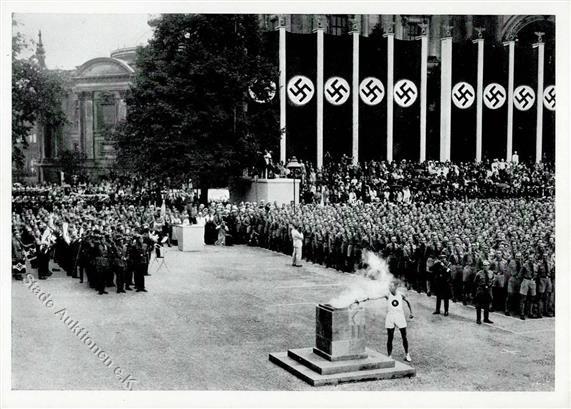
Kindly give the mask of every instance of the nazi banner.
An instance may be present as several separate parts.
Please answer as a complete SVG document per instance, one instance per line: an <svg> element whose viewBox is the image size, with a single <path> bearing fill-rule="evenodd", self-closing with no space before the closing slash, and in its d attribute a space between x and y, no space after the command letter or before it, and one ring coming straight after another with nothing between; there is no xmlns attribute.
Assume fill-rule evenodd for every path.
<svg viewBox="0 0 571 409"><path fill-rule="evenodd" d="M461 109L466 109L472 106L475 98L475 93L474 89L471 85L466 82L459 82L453 87L452 92L452 99L455 106Z"/></svg>
<svg viewBox="0 0 571 409"><path fill-rule="evenodd" d="M310 79L302 75L296 75L288 81L287 89L288 97L292 103L298 106L302 106L308 103L312 98L314 94L314 85Z"/></svg>

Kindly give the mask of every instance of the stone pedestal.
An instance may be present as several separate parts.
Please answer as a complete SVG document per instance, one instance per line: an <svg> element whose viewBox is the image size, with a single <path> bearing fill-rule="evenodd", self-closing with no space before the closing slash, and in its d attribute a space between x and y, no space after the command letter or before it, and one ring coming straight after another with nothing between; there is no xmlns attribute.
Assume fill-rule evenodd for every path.
<svg viewBox="0 0 571 409"><path fill-rule="evenodd" d="M367 358L366 345L365 310L363 306L356 305L352 308L335 309L329 305L319 304L316 308L316 345L313 350L317 354L331 361L345 360L363 358Z"/></svg>
<svg viewBox="0 0 571 409"><path fill-rule="evenodd" d="M204 225L179 225L175 226L178 243L178 249L181 251L199 251L203 250L204 244Z"/></svg>
<svg viewBox="0 0 571 409"><path fill-rule="evenodd" d="M399 362L380 353L366 348L366 312L363 306L355 305L349 308L336 309L326 304L319 304L316 308L316 345L312 348L291 349L286 352L272 353L269 356L270 361L282 367L313 386L317 386L329 384L337 384L341 382L388 379L415 375L415 369L407 364Z"/></svg>

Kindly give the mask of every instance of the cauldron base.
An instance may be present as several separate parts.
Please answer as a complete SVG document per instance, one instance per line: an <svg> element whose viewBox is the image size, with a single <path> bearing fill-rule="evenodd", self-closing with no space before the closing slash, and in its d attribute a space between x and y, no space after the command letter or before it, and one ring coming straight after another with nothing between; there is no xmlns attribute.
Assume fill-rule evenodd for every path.
<svg viewBox="0 0 571 409"><path fill-rule="evenodd" d="M412 367L367 348L368 357L363 359L332 361L321 357L313 352L313 348L302 348L300 349L291 349L287 352L269 353L269 360L313 386L334 385L345 382L367 381L398 378L415 376L416 370Z"/></svg>

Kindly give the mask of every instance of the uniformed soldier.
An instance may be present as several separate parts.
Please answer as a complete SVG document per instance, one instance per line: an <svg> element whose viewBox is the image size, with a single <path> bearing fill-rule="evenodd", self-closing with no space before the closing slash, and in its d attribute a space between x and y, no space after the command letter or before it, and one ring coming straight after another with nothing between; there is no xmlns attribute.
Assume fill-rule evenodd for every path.
<svg viewBox="0 0 571 409"><path fill-rule="evenodd" d="M129 257L133 266L135 287L137 292L148 292L145 288L145 274L148 266L146 256L146 249L143 237L139 234L136 238L132 244L129 249Z"/></svg>
<svg viewBox="0 0 571 409"><path fill-rule="evenodd" d="M436 308L433 314L440 315L440 310L441 302L444 301L444 315L448 317L449 302L451 295L451 282L452 278L450 269L446 263L447 254L443 251L439 257L439 258L433 265L431 269L433 280L433 290L436 296Z"/></svg>
<svg viewBox="0 0 571 409"><path fill-rule="evenodd" d="M490 269L490 262L487 260L483 260L482 263L483 269L477 273L474 280L475 288L475 298L474 300L476 305L477 319L477 324L481 324L481 311L484 310L484 323L494 324L489 318L489 310L492 299L491 294L492 283L494 278L494 274Z"/></svg>
<svg viewBox="0 0 571 409"><path fill-rule="evenodd" d="M15 230L13 233L12 242L12 274L14 279L19 280L23 279L22 275L26 275L26 265L25 260L24 247L21 241L21 236L19 231Z"/></svg>
<svg viewBox="0 0 571 409"><path fill-rule="evenodd" d="M108 294L105 290L106 279L106 275L109 267L108 262L108 247L103 237L96 231L95 238L94 247L95 263L94 280L95 288L99 295Z"/></svg>
<svg viewBox="0 0 571 409"><path fill-rule="evenodd" d="M127 258L127 247L125 241L125 237L120 234L115 237L113 245L114 247L113 252L114 256L113 263L113 269L115 273L116 279L115 281L117 293L124 293L126 292L124 288L127 268L126 262Z"/></svg>

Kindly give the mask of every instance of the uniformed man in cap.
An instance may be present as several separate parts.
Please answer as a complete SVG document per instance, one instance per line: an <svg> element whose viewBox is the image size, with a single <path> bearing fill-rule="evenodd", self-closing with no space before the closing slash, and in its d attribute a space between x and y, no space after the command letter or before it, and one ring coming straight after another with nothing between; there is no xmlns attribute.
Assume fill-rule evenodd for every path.
<svg viewBox="0 0 571 409"><path fill-rule="evenodd" d="M147 292L145 285L145 274L147 270L148 265L146 257L146 250L143 235L138 234L133 242L129 248L129 255L130 261L133 267L135 287L137 292Z"/></svg>
<svg viewBox="0 0 571 409"><path fill-rule="evenodd" d="M494 276L493 272L490 269L490 262L486 259L482 261L483 269L477 273L474 280L475 286L475 300L477 315L477 324L481 324L481 311L484 310L484 323L494 324L489 318L489 312L490 304L492 300L491 293L492 284Z"/></svg>
<svg viewBox="0 0 571 409"><path fill-rule="evenodd" d="M451 271L446 263L447 255L444 251L439 256L439 258L433 265L431 270L433 275L433 290L436 296L436 308L433 314L440 315L440 310L441 302L444 301L444 315L448 317L449 301L451 297Z"/></svg>

